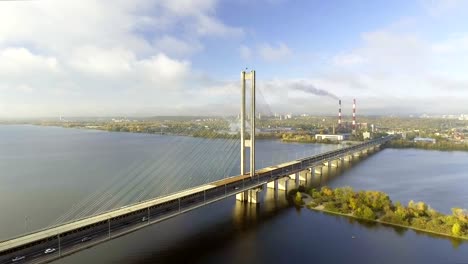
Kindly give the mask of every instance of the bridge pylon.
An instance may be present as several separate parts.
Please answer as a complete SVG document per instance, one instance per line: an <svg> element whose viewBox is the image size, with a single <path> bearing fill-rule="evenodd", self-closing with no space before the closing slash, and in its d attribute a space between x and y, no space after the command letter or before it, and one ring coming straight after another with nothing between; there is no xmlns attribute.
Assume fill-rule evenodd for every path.
<svg viewBox="0 0 468 264"><path fill-rule="evenodd" d="M253 177L255 176L255 131L256 123L255 125L256 109L256 92L255 85L256 87L255 71L253 70L249 72L241 71L241 109L240 120L241 124L240 128L241 132L240 134L241 144L241 162L240 166L241 170L241 175L246 175L246 168L245 151L246 147L250 147L250 176ZM251 81L251 85L250 122L250 139L246 139L246 125L245 127L246 119L246 83L247 79ZM259 202L257 190L254 195L251 190L243 193L237 194L236 197L238 200L250 202L257 203ZM251 199L253 195L257 196L255 199Z"/></svg>
<svg viewBox="0 0 468 264"><path fill-rule="evenodd" d="M252 178L255 174L255 126L256 106L255 75L255 71L253 70L250 72L241 71L241 112L240 119L241 125L241 162L241 175L244 175L246 173L245 148L248 147L250 148L250 175ZM251 100L250 111L251 109L250 118L250 139L246 139L246 130L245 126L246 118L246 80L251 80Z"/></svg>

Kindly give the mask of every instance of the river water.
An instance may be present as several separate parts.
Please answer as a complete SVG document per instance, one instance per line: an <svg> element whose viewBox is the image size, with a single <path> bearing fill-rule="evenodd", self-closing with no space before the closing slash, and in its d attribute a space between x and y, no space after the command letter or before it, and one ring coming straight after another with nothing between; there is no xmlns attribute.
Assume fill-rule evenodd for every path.
<svg viewBox="0 0 468 264"><path fill-rule="evenodd" d="M140 200L161 195L235 174L239 171L239 145L233 141L124 133L111 133L99 131L29 126L0 126L0 213L0 240L60 222ZM231 198L207 206L62 259L56 263L283 263L315 262L320 263L468 263L468 243L386 226L364 224L344 218L292 207L282 198L274 200L269 190L263 203L259 206L240 203ZM359 161L325 173L321 182L333 187L351 186L357 189L372 189L387 192L392 199L406 203L410 200L423 200L439 211L449 213L451 207L468 207L468 153L427 151L406 149L402 150L386 149ZM257 167L335 149L338 145L285 144L277 141L260 140L257 146Z"/></svg>

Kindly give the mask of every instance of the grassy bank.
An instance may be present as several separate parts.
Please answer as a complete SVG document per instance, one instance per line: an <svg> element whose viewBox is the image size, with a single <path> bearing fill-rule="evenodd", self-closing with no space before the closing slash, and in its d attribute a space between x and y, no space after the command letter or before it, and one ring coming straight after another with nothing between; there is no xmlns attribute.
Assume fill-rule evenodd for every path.
<svg viewBox="0 0 468 264"><path fill-rule="evenodd" d="M429 150L450 151L468 151L468 144L464 143L458 143L447 141L440 141L436 143L416 142L401 139L397 140L393 140L384 145L389 148L396 148L403 149L407 148L422 149Z"/></svg>
<svg viewBox="0 0 468 264"><path fill-rule="evenodd" d="M313 189L306 191L313 199L305 205L310 209L378 223L413 229L418 231L461 239L468 240L468 211L460 208L452 208L452 215L445 215L431 208L423 202L416 202L410 201L406 207L398 202L393 203L386 193L375 191L363 191L355 192L352 188L348 187L332 189L327 187L323 187L319 190ZM300 192L294 190L289 193L291 199L296 205L300 206L304 205Z"/></svg>

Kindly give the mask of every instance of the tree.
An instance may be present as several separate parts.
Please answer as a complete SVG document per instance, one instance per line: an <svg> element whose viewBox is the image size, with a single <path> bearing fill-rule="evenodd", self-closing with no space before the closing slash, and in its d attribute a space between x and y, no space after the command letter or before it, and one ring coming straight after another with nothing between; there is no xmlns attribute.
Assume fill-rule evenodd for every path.
<svg viewBox="0 0 468 264"><path fill-rule="evenodd" d="M464 221L468 222L468 215L467 210L459 208L452 208L452 210L453 216L457 217L460 221Z"/></svg>
<svg viewBox="0 0 468 264"><path fill-rule="evenodd" d="M324 195L325 194L327 196L332 196L333 194L333 190L331 188L327 187L322 187L322 191Z"/></svg>
<svg viewBox="0 0 468 264"><path fill-rule="evenodd" d="M453 223L452 230L452 234L456 236L461 236L461 226L457 221L454 225Z"/></svg>
<svg viewBox="0 0 468 264"><path fill-rule="evenodd" d="M416 209L422 212L426 212L428 208L428 206L423 202L418 202L416 205Z"/></svg>
<svg viewBox="0 0 468 264"><path fill-rule="evenodd" d="M358 200L354 198L350 198L349 202L350 206L350 207L353 211L357 210L358 206Z"/></svg>
<svg viewBox="0 0 468 264"><path fill-rule="evenodd" d="M302 196L300 192L297 192L295 197L295 201L297 205L301 205L302 203Z"/></svg>
<svg viewBox="0 0 468 264"><path fill-rule="evenodd" d="M363 205L363 206L357 209L356 212L356 216L362 218L366 219L373 220L376 218L375 213L367 206Z"/></svg>

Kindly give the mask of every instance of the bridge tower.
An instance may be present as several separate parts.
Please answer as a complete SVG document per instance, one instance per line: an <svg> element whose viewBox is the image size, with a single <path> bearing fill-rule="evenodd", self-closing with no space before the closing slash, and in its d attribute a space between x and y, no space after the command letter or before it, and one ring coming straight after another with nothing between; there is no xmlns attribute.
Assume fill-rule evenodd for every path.
<svg viewBox="0 0 468 264"><path fill-rule="evenodd" d="M241 125L240 129L241 131L240 135L241 141L241 175L246 175L246 168L245 151L246 147L250 147L250 177L253 177L255 174L255 133L256 101L256 97L255 84L256 86L255 71L253 70L249 72L241 71L241 112L240 119ZM251 89L250 120L250 139L246 139L246 129L245 125L246 119L246 83L247 79L251 81ZM252 189L243 192L236 195L236 199L241 201L253 203L260 203L260 189Z"/></svg>
<svg viewBox="0 0 468 264"><path fill-rule="evenodd" d="M255 173L255 118L256 114L255 83L255 72L253 69L250 73L243 71L241 73L241 92L242 96L241 101L241 113L240 117L241 127L241 166L241 174L243 175L246 173L245 148L248 147L250 148L250 176L253 177ZM246 129L245 125L246 119L246 81L251 79L251 104L250 111L251 109L250 118L250 138L248 141L246 138Z"/></svg>

